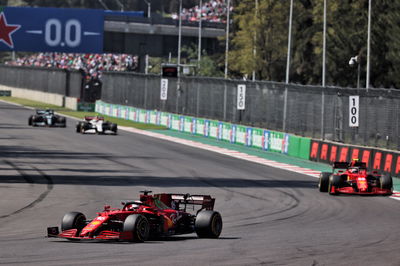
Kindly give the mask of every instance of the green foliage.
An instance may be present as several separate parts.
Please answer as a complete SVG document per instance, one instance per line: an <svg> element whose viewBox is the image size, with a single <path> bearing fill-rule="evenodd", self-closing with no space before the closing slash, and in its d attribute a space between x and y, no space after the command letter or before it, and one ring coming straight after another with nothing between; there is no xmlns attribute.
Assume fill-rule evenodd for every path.
<svg viewBox="0 0 400 266"><path fill-rule="evenodd" d="M255 7L256 0L236 1L234 12L234 28L231 39L230 56L230 71L240 76L249 75L254 69L257 74L257 79L263 79L283 82L286 66L288 23L290 1L258 0L259 4L257 13ZM350 58L357 55L361 58L361 85L365 86L367 42L368 0L353 0L335 1L327 0L327 21L326 80L327 85L335 85L356 87L357 68L351 68L348 63ZM294 1L292 39L292 52L290 74L290 82L306 84L321 84L322 76L322 50L323 8L324 1L301 0ZM372 0L370 76L370 82L373 87L395 87L400 88L400 2L392 0L384 0L377 2ZM254 47L257 51L254 57Z"/></svg>
<svg viewBox="0 0 400 266"><path fill-rule="evenodd" d="M197 76L218 77L222 77L223 73L216 62L217 58L210 57L205 50L202 50L200 63L198 63L198 47L194 45L190 46L185 46L182 48L183 62L185 64L195 65L196 73Z"/></svg>

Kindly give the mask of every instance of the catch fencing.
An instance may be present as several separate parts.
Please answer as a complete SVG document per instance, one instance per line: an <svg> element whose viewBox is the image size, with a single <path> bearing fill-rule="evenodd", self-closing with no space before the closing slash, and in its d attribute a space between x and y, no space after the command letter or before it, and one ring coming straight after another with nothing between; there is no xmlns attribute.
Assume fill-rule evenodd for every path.
<svg viewBox="0 0 400 266"><path fill-rule="evenodd" d="M256 81L229 80L212 78L188 77L181 77L178 89L178 78L168 78L167 101L160 100L161 76L126 73L109 72L103 74L103 81L102 100L109 103L127 105L147 109L152 109L217 120L286 132L308 137L365 146L382 147L396 150L400 150L400 92L392 89L358 89L334 87L307 86L272 82ZM359 95L359 127L349 127L349 99L350 95ZM241 111L237 109L237 87L241 84L246 85L245 110Z"/></svg>
<svg viewBox="0 0 400 266"><path fill-rule="evenodd" d="M168 87L167 100L160 100L161 76L122 72L105 72L102 76L103 83L101 96L101 100L108 103L126 105L146 109L156 109L162 111L210 119L286 132L302 136L351 144L386 148L400 151L400 91L391 89L359 89L332 87L306 86L273 82L232 80L198 77L185 77L168 79ZM81 98L82 86L82 77L78 71L68 71L52 69L0 66L0 84L15 87L62 94L66 96ZM349 99L350 95L359 95L359 127L349 127ZM238 85L246 84L245 110L237 110Z"/></svg>

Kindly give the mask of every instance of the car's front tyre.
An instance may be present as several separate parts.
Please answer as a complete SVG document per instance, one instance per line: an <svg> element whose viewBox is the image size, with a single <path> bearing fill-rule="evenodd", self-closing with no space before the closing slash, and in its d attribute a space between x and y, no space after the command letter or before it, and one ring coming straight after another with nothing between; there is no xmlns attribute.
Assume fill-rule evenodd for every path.
<svg viewBox="0 0 400 266"><path fill-rule="evenodd" d="M333 186L336 189L341 187L342 183L342 177L339 175L331 175L329 179L328 191L330 195L336 195L339 193L335 190L332 191Z"/></svg>
<svg viewBox="0 0 400 266"><path fill-rule="evenodd" d="M328 172L321 172L320 174L318 186L320 192L328 192L329 184L329 179L332 173Z"/></svg>
<svg viewBox="0 0 400 266"><path fill-rule="evenodd" d="M85 215L79 212L69 212L64 215L62 219L61 228L62 231L73 229L77 229L77 234L85 227L86 223L86 219Z"/></svg>
<svg viewBox="0 0 400 266"><path fill-rule="evenodd" d="M136 242L142 242L146 241L149 237L150 231L150 226L148 221L146 217L140 214L132 214L127 217L124 222L123 227L123 231L126 232L131 232L132 236L131 241Z"/></svg>

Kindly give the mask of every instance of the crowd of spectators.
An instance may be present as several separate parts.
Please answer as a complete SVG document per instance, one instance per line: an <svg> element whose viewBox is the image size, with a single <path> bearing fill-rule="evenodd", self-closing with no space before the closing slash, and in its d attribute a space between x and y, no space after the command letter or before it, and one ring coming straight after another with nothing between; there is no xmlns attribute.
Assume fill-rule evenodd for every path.
<svg viewBox="0 0 400 266"><path fill-rule="evenodd" d="M212 0L210 1L204 1L203 5L200 7L197 5L191 8L187 9L188 8L183 8L181 14L181 19L191 21L199 21L199 14L201 13L202 22L203 21L215 22L219 22L226 23L227 14L228 8L227 10L227 5L225 0ZM176 14L172 14L172 19L179 19L179 16Z"/></svg>
<svg viewBox="0 0 400 266"><path fill-rule="evenodd" d="M19 66L29 66L51 68L68 69L73 70L73 69L81 71L85 75L87 79L93 78L100 78L103 71L138 71L138 57L126 54L83 54L61 53L38 53L23 57L20 57L15 60L4 62L8 65Z"/></svg>

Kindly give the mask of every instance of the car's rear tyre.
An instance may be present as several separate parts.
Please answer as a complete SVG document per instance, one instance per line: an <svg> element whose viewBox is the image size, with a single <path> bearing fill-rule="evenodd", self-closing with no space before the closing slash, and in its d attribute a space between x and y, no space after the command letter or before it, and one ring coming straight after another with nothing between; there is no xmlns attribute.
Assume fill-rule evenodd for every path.
<svg viewBox="0 0 400 266"><path fill-rule="evenodd" d="M79 133L81 132L82 123L80 122L78 122L76 126L76 132Z"/></svg>
<svg viewBox="0 0 400 266"><path fill-rule="evenodd" d="M207 211L202 211L197 214L195 222L195 231L199 238L218 238L220 235L222 231L223 224L221 215L217 212L215 211L205 210Z"/></svg>
<svg viewBox="0 0 400 266"><path fill-rule="evenodd" d="M116 136L117 132L117 124L113 124L113 122L110 126L110 129Z"/></svg>
<svg viewBox="0 0 400 266"><path fill-rule="evenodd" d="M320 192L328 192L329 183L329 179L332 173L328 172L321 172L320 174L318 186Z"/></svg>
<svg viewBox="0 0 400 266"><path fill-rule="evenodd" d="M387 175L381 175L380 180L380 188L383 189L387 189L392 190L393 186L393 181L391 176Z"/></svg>
<svg viewBox="0 0 400 266"><path fill-rule="evenodd" d="M123 227L123 231L126 232L132 232L132 237L131 241L136 242L142 242L146 241L149 237L150 231L150 226L148 221L146 217L140 214L132 214L127 217L124 222Z"/></svg>
<svg viewBox="0 0 400 266"><path fill-rule="evenodd" d="M28 120L28 125L31 126L32 126L33 122L33 116L30 116Z"/></svg>
<svg viewBox="0 0 400 266"><path fill-rule="evenodd" d="M336 195L339 193L335 191L332 192L332 187L338 188L342 186L342 181L343 183L342 177L339 175L331 175L329 179L328 191L330 195Z"/></svg>
<svg viewBox="0 0 400 266"><path fill-rule="evenodd" d="M68 213L67 213L63 216L61 226L61 230L63 231L71 229L78 229L77 232L77 234L85 227L86 223L86 219L85 215L79 212L70 212Z"/></svg>
<svg viewBox="0 0 400 266"><path fill-rule="evenodd" d="M60 117L60 123L62 124L61 127L66 127L66 118L64 117Z"/></svg>

